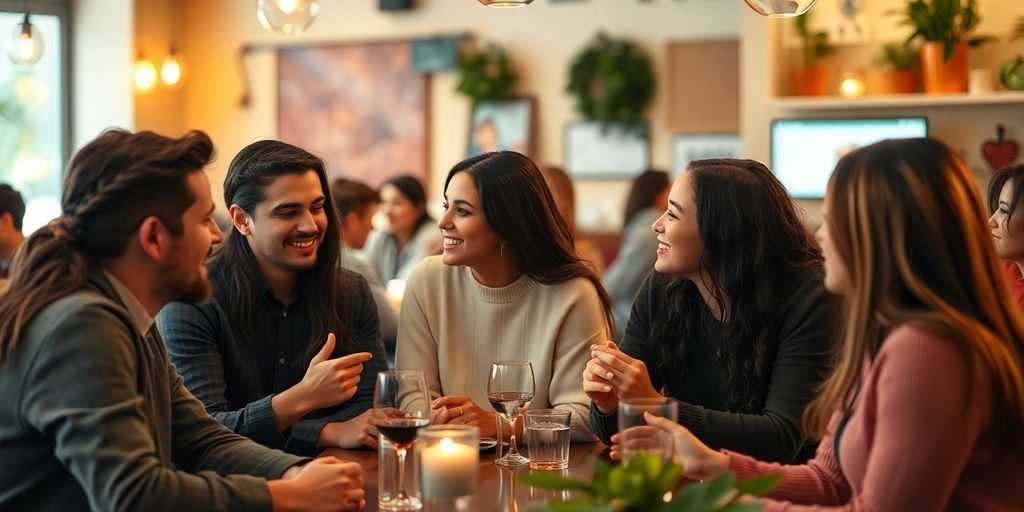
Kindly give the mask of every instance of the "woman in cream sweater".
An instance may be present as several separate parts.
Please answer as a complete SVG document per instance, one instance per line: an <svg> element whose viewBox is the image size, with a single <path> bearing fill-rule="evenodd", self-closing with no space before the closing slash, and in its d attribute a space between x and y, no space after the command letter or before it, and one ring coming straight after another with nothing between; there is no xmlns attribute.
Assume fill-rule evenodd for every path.
<svg viewBox="0 0 1024 512"><path fill-rule="evenodd" d="M558 213L551 194L534 162L519 153L505 151L482 154L459 163L449 172L445 184L445 211L438 223L444 240L444 255L425 259L412 271L407 284L400 317L396 361L397 368L422 371L434 400L435 423L473 424L480 427L482 436L496 435L496 417L486 398L490 362L500 360L526 360L532 362L537 390L529 408L539 409L552 407L572 411L572 439L579 441L594 440L588 419L588 401L579 378L588 359L590 345L605 342L610 334L610 303L593 268L575 254L571 232Z"/></svg>

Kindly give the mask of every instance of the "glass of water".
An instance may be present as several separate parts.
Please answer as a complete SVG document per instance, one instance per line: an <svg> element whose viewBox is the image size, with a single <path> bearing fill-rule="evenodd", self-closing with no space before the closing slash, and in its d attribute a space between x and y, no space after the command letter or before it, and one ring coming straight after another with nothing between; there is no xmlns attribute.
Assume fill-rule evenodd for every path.
<svg viewBox="0 0 1024 512"><path fill-rule="evenodd" d="M646 412L656 416L670 419L674 422L678 420L678 402L670 398L662 397L650 399L633 399L620 401L618 408L618 425L620 436L620 443L623 460L628 460L635 454L641 452L657 453L663 460L671 460L673 453L673 444L671 436L659 428L648 426L643 414Z"/></svg>
<svg viewBox="0 0 1024 512"><path fill-rule="evenodd" d="M525 432L530 468L541 470L557 470L566 469L568 465L570 437L571 411L556 409L542 409L540 410L528 410L525 415Z"/></svg>

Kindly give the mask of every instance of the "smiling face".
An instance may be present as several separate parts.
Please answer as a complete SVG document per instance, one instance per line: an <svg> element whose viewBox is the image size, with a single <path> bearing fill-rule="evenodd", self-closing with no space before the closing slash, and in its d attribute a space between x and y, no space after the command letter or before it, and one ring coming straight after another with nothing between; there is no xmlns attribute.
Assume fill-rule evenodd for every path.
<svg viewBox="0 0 1024 512"><path fill-rule="evenodd" d="M658 272L692 278L699 276L699 261L703 246L698 229L691 172L687 169L673 184L669 193L666 211L657 220L652 227L658 235L657 259L654 267Z"/></svg>
<svg viewBox="0 0 1024 512"><path fill-rule="evenodd" d="M251 217L236 205L232 205L232 216L236 227L246 238L261 268L267 265L289 270L305 270L315 266L318 251L328 226L328 218L324 210L325 197L316 171L310 170L300 174L286 174L277 178L264 189L264 199L257 204Z"/></svg>
<svg viewBox="0 0 1024 512"><path fill-rule="evenodd" d="M1024 216L1021 211L1015 211L1013 215L1009 215L1015 206L1014 202L1013 191L1015 180L1009 178L1003 185L998 198L998 207L989 219L989 225L997 253L1003 260L1018 261L1024 261Z"/></svg>
<svg viewBox="0 0 1024 512"><path fill-rule="evenodd" d="M409 236L416 230L417 223L424 213L426 205L416 205L396 187L392 185L384 185L380 191L381 201L379 209L388 220L387 230L391 233L397 235L403 234Z"/></svg>
<svg viewBox="0 0 1024 512"><path fill-rule="evenodd" d="M474 179L466 172L459 172L452 177L445 193L444 212L438 223L443 236L443 262L448 265L461 265L477 269L496 264L500 259L502 241L487 223Z"/></svg>
<svg viewBox="0 0 1024 512"><path fill-rule="evenodd" d="M158 285L162 290L160 294L170 301L195 302L203 302L209 298L212 290L207 273L206 261L212 245L219 244L225 238L213 218L214 204L211 196L209 182L205 172L191 172L188 177L188 184L195 201L182 215L182 234L172 240L172 248L169 252L174 256L160 271L163 281Z"/></svg>

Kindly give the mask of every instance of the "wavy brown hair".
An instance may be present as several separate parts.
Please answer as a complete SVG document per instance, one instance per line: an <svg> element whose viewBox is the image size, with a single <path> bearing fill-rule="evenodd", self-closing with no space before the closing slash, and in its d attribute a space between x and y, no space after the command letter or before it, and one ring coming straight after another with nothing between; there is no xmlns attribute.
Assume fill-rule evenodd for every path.
<svg viewBox="0 0 1024 512"><path fill-rule="evenodd" d="M886 333L897 325L913 325L939 334L955 342L970 365L972 382L989 378L995 394L993 425L1020 447L1019 434L1024 427L1024 319L1004 280L986 221L986 209L970 169L952 149L937 140L921 138L883 141L852 152L840 160L829 182L826 222L839 259L846 265L851 286L844 299L845 324L843 345L836 370L804 414L805 427L811 434L823 434L833 413L839 409L849 415L853 405L847 399L861 373L865 356L873 358L879 352Z"/></svg>
<svg viewBox="0 0 1024 512"><path fill-rule="evenodd" d="M559 284L576 278L584 278L592 283L602 303L609 329L614 325L611 313L611 302L592 265L579 257L575 252L573 233L560 213L540 171L531 159L512 150L486 153L469 158L455 165L448 174L444 186L445 193L451 180L458 172L465 172L473 178L482 206L486 222L499 238L506 242L518 266L527 276L545 285Z"/></svg>
<svg viewBox="0 0 1024 512"><path fill-rule="evenodd" d="M276 140L261 140L246 146L230 162L224 183L224 199L227 206L237 205L250 216L254 217L257 204L265 200L265 189L281 176L315 172L319 179L321 190L326 200L323 207L328 222L318 250L315 266L300 273L294 292L308 301L311 329L310 351L304 355L307 364L321 346L329 333L334 333L339 347L351 347L353 332L348 322L352 315L350 294L356 285L340 272L341 237L339 231L340 221L333 202L323 160L299 147ZM215 297L225 309L233 332L242 340L252 340L252 319L263 281L249 242L237 229L232 229L226 240L213 254L210 265Z"/></svg>
<svg viewBox="0 0 1024 512"><path fill-rule="evenodd" d="M674 276L665 288L667 311L663 318L652 325L652 339L657 341L663 374L669 374L685 360L693 340L714 336L711 353L721 366L730 412L760 410L771 369L773 340L779 338L782 319L777 311L788 298L786 292L798 273L811 269L821 271L822 257L812 234L783 186L767 167L753 160L727 159L708 159L691 162L685 171L691 175L699 236L703 247L698 262L700 275L707 276L709 297L723 314L721 329L714 328L697 286L688 278Z"/></svg>
<svg viewBox="0 0 1024 512"><path fill-rule="evenodd" d="M183 232L182 216L195 200L188 183L188 174L203 170L213 154L213 143L205 133L194 131L177 140L146 131L135 134L121 130L110 130L84 146L70 161L63 182L62 215L32 234L19 251L12 265L13 273L8 291L0 296L0 363L8 360L29 323L47 305L80 289L86 281L91 263L121 256L140 225L146 218L155 217L176 237Z"/></svg>

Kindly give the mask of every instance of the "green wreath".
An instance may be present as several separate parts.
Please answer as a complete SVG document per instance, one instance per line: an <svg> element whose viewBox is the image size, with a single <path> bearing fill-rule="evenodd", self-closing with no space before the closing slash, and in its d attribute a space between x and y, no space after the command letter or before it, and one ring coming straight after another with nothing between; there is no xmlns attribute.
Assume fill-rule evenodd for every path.
<svg viewBox="0 0 1024 512"><path fill-rule="evenodd" d="M600 32L595 41L583 50L572 62L569 75L569 83L566 90L576 96L576 108L587 121L599 121L604 125L616 123L637 127L654 96L656 84L654 73L649 59L638 46L628 41L612 39Z"/></svg>
<svg viewBox="0 0 1024 512"><path fill-rule="evenodd" d="M485 48L460 59L459 68L460 75L456 90L461 93L471 98L474 104L484 100L500 99L506 96L514 87L518 77L512 69L509 57L497 44L490 44Z"/></svg>

